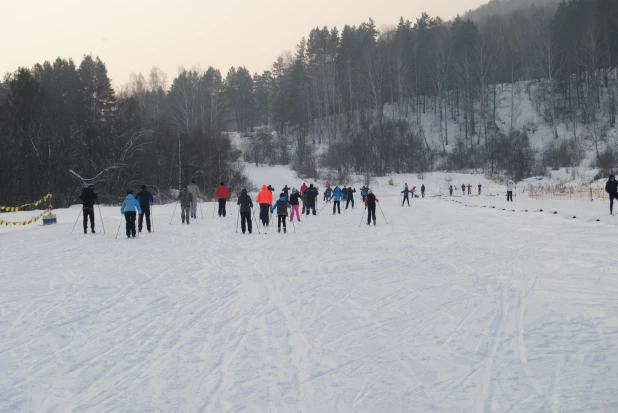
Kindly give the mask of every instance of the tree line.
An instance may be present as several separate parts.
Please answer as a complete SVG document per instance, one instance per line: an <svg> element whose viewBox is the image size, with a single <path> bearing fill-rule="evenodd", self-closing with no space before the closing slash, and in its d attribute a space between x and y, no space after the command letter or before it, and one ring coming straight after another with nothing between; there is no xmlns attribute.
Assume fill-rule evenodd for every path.
<svg viewBox="0 0 618 413"><path fill-rule="evenodd" d="M0 174L3 178L0 194L5 203L37 198L43 192L53 191L60 205L70 204L78 193L82 178L96 179L102 194L112 202L127 188L145 183L164 194L194 179L208 194L221 179L234 186L248 185L240 164L241 152L232 145L227 132L237 130L243 135L244 160L259 163L290 163L303 176L316 176L321 166L345 175L351 172L382 175L394 172L422 172L438 168L473 169L519 179L537 171L541 165L570 166L581 161L584 150L593 150L604 169L616 166L615 146L607 132L615 127L616 112L618 40L618 0L569 0L556 5L552 2L483 17L476 21L459 17L449 22L424 14L414 21L401 19L396 26L378 29L372 19L357 26L315 28L300 41L295 51L278 57L270 70L253 74L244 66L229 69L225 76L217 69L182 69L168 86L166 75L155 67L147 76L133 74L128 85L114 91L103 61L87 54L78 65L70 59L59 59L8 73L0 84ZM544 123L552 128L554 140L539 156L531 148L528 135L540 126L522 119L521 100L525 93Z"/></svg>

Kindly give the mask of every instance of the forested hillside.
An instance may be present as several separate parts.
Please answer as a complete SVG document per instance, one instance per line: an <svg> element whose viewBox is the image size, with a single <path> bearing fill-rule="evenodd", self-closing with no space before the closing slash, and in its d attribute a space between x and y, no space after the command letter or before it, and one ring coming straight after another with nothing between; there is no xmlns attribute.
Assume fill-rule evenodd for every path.
<svg viewBox="0 0 618 413"><path fill-rule="evenodd" d="M604 171L616 166L614 131L616 114L618 39L618 0L573 0L553 6L525 7L512 10L494 2L464 17L447 22L425 14L413 20L401 19L396 26L380 28L371 20L354 26L316 28L300 41L295 51L278 57L268 71L253 74L245 67L230 68L224 75L219 69L184 69L168 84L166 75L155 68L148 75L135 74L128 86L113 90L104 62L87 54L80 63L60 58L5 75L0 87L0 173L3 177L0 198L11 202L36 198L43 192L54 191L60 204L67 204L77 195L81 182L70 171L97 182L102 193L120 195L124 189L144 182L162 191L181 186L193 178L208 192L220 179L238 186L243 181L239 150L232 146L226 132L239 131L245 137L245 160L260 163L290 163L304 176L315 176L320 166L345 174L351 172L381 175L394 172L418 172L436 169L475 169L519 179L541 171L544 165L555 167L579 164L587 150ZM541 128L548 130L548 146L537 152L529 138ZM528 121L522 110L523 101L531 102L537 121Z"/></svg>

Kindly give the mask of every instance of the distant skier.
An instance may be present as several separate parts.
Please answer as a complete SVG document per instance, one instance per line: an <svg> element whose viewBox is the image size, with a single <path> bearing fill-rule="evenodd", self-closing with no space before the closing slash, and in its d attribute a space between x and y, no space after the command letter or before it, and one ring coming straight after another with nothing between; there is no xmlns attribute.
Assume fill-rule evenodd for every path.
<svg viewBox="0 0 618 413"><path fill-rule="evenodd" d="M306 198L305 193L308 188L305 182L303 184L300 189L300 193L302 197L302 214L305 214L306 204Z"/></svg>
<svg viewBox="0 0 618 413"><path fill-rule="evenodd" d="M468 196L471 196L472 186L471 184L468 184L467 188L468 190Z"/></svg>
<svg viewBox="0 0 618 413"><path fill-rule="evenodd" d="M304 184L300 187L300 191L301 195L306 191L308 187L307 187L306 183L302 183Z"/></svg>
<svg viewBox="0 0 618 413"><path fill-rule="evenodd" d="M481 193L482 185L480 184L478 184L478 194L480 197Z"/></svg>
<svg viewBox="0 0 618 413"><path fill-rule="evenodd" d="M614 175L610 175L605 187L605 189L609 196L610 204L610 214L613 215L613 206L614 200L618 200L618 180L617 182Z"/></svg>
<svg viewBox="0 0 618 413"><path fill-rule="evenodd" d="M193 194L190 190L188 185L187 187L183 188L179 195L180 204L181 206L181 215L182 223L184 224L186 219L186 223L189 224L191 215L190 212L193 205Z"/></svg>
<svg viewBox="0 0 618 413"><path fill-rule="evenodd" d="M422 184L421 189L421 194L424 199L425 196L425 192L426 188L425 188L424 184Z"/></svg>
<svg viewBox="0 0 618 413"><path fill-rule="evenodd" d="M416 186L413 186L411 190L412 197L414 200L416 191Z"/></svg>
<svg viewBox="0 0 618 413"><path fill-rule="evenodd" d="M197 185L193 179L187 187L192 196L192 199L190 207L191 209L191 218L196 218L198 201L202 196L198 186Z"/></svg>
<svg viewBox="0 0 618 413"><path fill-rule="evenodd" d="M344 187L342 189L343 197L343 201L346 202L347 202L348 194L348 190L346 186L344 184Z"/></svg>
<svg viewBox="0 0 618 413"><path fill-rule="evenodd" d="M333 192L332 188L331 188L330 184L327 184L327 187L325 191L324 192L324 200L325 202L329 202L332 196Z"/></svg>
<svg viewBox="0 0 618 413"><path fill-rule="evenodd" d="M352 208L353 210L354 206L354 194L356 191L356 189L351 188L353 187L348 187L347 194L347 200L345 209L347 210L351 202Z"/></svg>
<svg viewBox="0 0 618 413"><path fill-rule="evenodd" d="M136 237L136 229L135 225L136 219L136 211L142 214L142 211L138 201L136 200L131 191L127 191L127 195L121 207L121 214L123 214L125 218L126 224L126 234L128 238Z"/></svg>
<svg viewBox="0 0 618 413"><path fill-rule="evenodd" d="M79 198L82 202L83 226L84 230L84 234L87 234L87 225L88 218L90 219L91 233L95 234L95 221L94 206L95 202L98 198L98 194L94 191L95 187L93 183L84 188Z"/></svg>
<svg viewBox="0 0 618 413"><path fill-rule="evenodd" d="M226 217L226 204L227 200L230 196L230 192L228 188L225 187L224 182L221 182L220 185L215 192L215 195L218 199L219 208L218 209L218 217Z"/></svg>
<svg viewBox="0 0 618 413"><path fill-rule="evenodd" d="M151 213L151 207L153 204L153 198L151 194L147 189L146 185L141 185L141 191L137 193L136 199L139 203L142 211L139 215L138 226L138 231L142 233L144 216L146 217L146 223L147 231L151 233L151 221L150 217Z"/></svg>
<svg viewBox="0 0 618 413"><path fill-rule="evenodd" d="M316 215L316 204L317 198L319 194L317 189L315 188L314 188L313 184L310 184L309 188L305 191L306 203L306 207L305 209L307 217L308 216L311 210L313 215Z"/></svg>
<svg viewBox="0 0 618 413"><path fill-rule="evenodd" d="M365 203L365 199L367 195L367 188L364 186L363 186L360 191L360 192L362 199L363 204Z"/></svg>
<svg viewBox="0 0 618 413"><path fill-rule="evenodd" d="M453 187L452 183L449 187L450 196L452 197L453 195Z"/></svg>
<svg viewBox="0 0 618 413"><path fill-rule="evenodd" d="M366 207L368 211L368 216L367 225L371 225L371 221L373 218L374 227L376 224L376 202L380 202L379 201L375 195L373 194L373 190L369 188L368 193L365 202Z"/></svg>
<svg viewBox="0 0 618 413"><path fill-rule="evenodd" d="M283 189L282 190L282 191L284 194L287 200L288 199L289 201L289 193L290 189L286 184Z"/></svg>
<svg viewBox="0 0 618 413"><path fill-rule="evenodd" d="M465 194L465 188L466 188L465 184L462 184L461 188L462 190L462 196L466 195Z"/></svg>
<svg viewBox="0 0 618 413"><path fill-rule="evenodd" d="M289 202L291 206L291 211L290 222L294 222L293 221L295 214L299 222L301 221L300 216L299 207L301 195L298 190L297 191L294 187L292 190L292 194L289 199Z"/></svg>
<svg viewBox="0 0 618 413"><path fill-rule="evenodd" d="M285 233L287 232L286 227L286 219L288 215L288 209L291 209L291 205L288 202L286 198L284 193L281 193L278 202L277 200L271 209L271 213L272 212L277 209L278 221L278 232L281 232L281 226L283 226L283 232Z"/></svg>
<svg viewBox="0 0 618 413"><path fill-rule="evenodd" d="M507 202L513 202L513 192L516 188L515 183L514 185L513 181L509 181L509 182L507 185Z"/></svg>
<svg viewBox="0 0 618 413"><path fill-rule="evenodd" d="M248 229L248 234L252 234L252 225L251 212L253 208L253 202L248 194L246 189L242 189L241 194L238 198L237 203L239 207L240 218L241 222L241 228L243 235Z"/></svg>
<svg viewBox="0 0 618 413"><path fill-rule="evenodd" d="M341 210L340 206L342 197L343 199L343 194L341 190L338 186L336 186L333 192L332 198L333 200L333 214L335 214L337 210L340 215Z"/></svg>
<svg viewBox="0 0 618 413"><path fill-rule="evenodd" d="M403 197L402 208L407 200L408 206L410 206L409 195L411 191L409 190L408 185L406 182L404 190L401 192L403 195Z"/></svg>
<svg viewBox="0 0 618 413"><path fill-rule="evenodd" d="M269 226L269 209L272 203L273 199L272 194L266 185L262 185L262 190L258 194L256 200L260 207L260 219L263 226Z"/></svg>

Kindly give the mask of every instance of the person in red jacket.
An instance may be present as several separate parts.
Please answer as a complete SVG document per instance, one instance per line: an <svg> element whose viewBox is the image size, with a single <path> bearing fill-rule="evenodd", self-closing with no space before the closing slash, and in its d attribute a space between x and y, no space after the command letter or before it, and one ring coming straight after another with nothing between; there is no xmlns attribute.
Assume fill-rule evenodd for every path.
<svg viewBox="0 0 618 413"><path fill-rule="evenodd" d="M471 196L472 187L471 184L468 184L467 188L468 190L468 196Z"/></svg>
<svg viewBox="0 0 618 413"><path fill-rule="evenodd" d="M269 209L271 206L273 199L272 193L268 189L267 185L263 185L261 190L258 194L256 198L257 203L260 205L260 219L262 223L262 226L269 226Z"/></svg>
<svg viewBox="0 0 618 413"><path fill-rule="evenodd" d="M228 188L227 189L222 181L220 185L215 192L215 196L218 198L219 206L218 213L219 217L225 217L226 215L226 202L230 195Z"/></svg>

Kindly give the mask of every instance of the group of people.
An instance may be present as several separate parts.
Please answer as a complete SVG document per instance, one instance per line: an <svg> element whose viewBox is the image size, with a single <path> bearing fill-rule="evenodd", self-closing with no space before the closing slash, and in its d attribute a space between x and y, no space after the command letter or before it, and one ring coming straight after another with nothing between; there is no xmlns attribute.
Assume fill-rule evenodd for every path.
<svg viewBox="0 0 618 413"><path fill-rule="evenodd" d="M468 196L472 196L472 185L469 183L468 185L462 184L461 188L462 192L462 196L465 196L466 192L466 188ZM454 196L453 195L454 188L453 185L449 185L449 192L450 196ZM478 195L481 195L482 188L482 184L478 184Z"/></svg>

